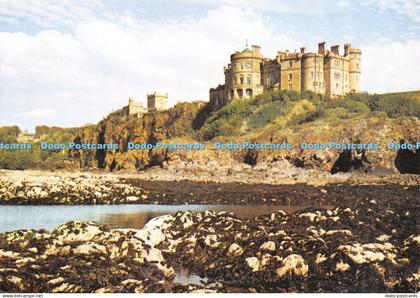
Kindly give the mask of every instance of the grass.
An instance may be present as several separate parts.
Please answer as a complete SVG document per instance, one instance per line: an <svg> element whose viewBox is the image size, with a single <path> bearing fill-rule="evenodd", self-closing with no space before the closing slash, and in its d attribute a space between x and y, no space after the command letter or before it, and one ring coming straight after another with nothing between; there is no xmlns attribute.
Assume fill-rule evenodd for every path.
<svg viewBox="0 0 420 298"><path fill-rule="evenodd" d="M420 91L380 94L358 93L351 93L340 99L328 99L323 96L310 92L301 93L280 91L261 94L251 99L233 100L219 110L211 114L204 123L198 134L203 140L209 140L218 137L251 137L270 134L277 130L295 130L298 126L307 124L312 125L336 125L346 119L366 119L375 115L380 115L391 118L406 117L415 117L420 118Z"/></svg>

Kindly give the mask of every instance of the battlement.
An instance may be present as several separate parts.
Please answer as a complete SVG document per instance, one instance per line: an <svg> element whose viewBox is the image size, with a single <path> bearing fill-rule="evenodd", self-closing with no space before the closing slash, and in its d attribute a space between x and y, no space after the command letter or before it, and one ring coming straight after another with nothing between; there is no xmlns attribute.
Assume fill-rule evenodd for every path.
<svg viewBox="0 0 420 298"><path fill-rule="evenodd" d="M152 93L148 93L147 96L147 103L148 111L151 112L159 111L163 111L168 109L168 93L160 93L154 92Z"/></svg>
<svg viewBox="0 0 420 298"><path fill-rule="evenodd" d="M109 116L128 117L138 117L142 114L149 112L162 111L168 109L167 103L168 97L168 93L160 93L155 92L151 93L147 93L147 110L142 103L134 100L134 98L130 97L127 105L109 114Z"/></svg>

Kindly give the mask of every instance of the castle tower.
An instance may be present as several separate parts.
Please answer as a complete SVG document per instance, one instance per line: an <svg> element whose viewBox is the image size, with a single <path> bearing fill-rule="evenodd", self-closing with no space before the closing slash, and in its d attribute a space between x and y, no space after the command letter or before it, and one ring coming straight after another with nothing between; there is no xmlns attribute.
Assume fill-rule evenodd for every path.
<svg viewBox="0 0 420 298"><path fill-rule="evenodd" d="M361 63L361 51L360 49L352 48L350 44L346 43L348 44L345 44L345 56L349 56L349 91L359 92L360 88L360 75L361 71L360 67Z"/></svg>
<svg viewBox="0 0 420 298"><path fill-rule="evenodd" d="M316 53L305 53L301 50L302 58L302 86L301 91L312 91L316 93L325 94L324 71L324 56Z"/></svg>
<svg viewBox="0 0 420 298"><path fill-rule="evenodd" d="M136 102L135 103L134 98L130 97L129 99L128 106L125 107L125 110L123 107L124 114L128 115L129 116L139 114L146 112L146 111L141 102Z"/></svg>
<svg viewBox="0 0 420 298"><path fill-rule="evenodd" d="M263 87L261 84L261 75L263 58L259 46L253 45L252 49L246 48L241 52L236 52L231 55L231 64L225 70L225 81L227 88L228 86L227 95L228 99L245 98L250 98L263 92Z"/></svg>
<svg viewBox="0 0 420 298"><path fill-rule="evenodd" d="M148 110L149 112L158 111L163 111L167 109L168 107L168 94L166 93L159 93L155 92L153 93L147 94L147 104Z"/></svg>

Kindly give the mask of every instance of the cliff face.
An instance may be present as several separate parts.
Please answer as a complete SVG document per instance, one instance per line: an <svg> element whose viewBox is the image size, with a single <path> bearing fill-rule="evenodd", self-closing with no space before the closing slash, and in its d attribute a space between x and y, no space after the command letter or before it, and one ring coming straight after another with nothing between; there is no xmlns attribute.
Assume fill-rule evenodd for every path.
<svg viewBox="0 0 420 298"><path fill-rule="evenodd" d="M420 167L419 150L389 150L387 144L391 142L397 144L402 140L407 143L413 144L418 140L420 128L420 121L415 117L407 118L391 119L381 114L349 119L345 119L335 122L316 121L299 125L283 130L266 131L255 138L256 142L271 142L275 143L288 142L296 146L291 150L284 150L270 151L262 150L255 152L245 152L241 154L245 161L250 156L252 162L257 163L274 164L278 161L286 161L295 166L312 169L321 169L330 172L337 162L350 162L350 160L346 161L345 154L353 154L354 152L332 149L305 149L299 148L299 144L303 142L314 144L321 143L327 144L334 142L341 144L355 143L370 144L378 144L379 150L365 150L365 157L371 164L365 163L373 171L388 171L404 173L404 168L417 168L410 173L418 173ZM341 170L345 169L349 164L341 166Z"/></svg>
<svg viewBox="0 0 420 298"><path fill-rule="evenodd" d="M287 168L298 167L328 171L347 171L359 165L374 171L384 172L418 173L420 169L419 150L396 151L387 149L388 142L398 143L402 140L407 143L414 143L419 141L420 122L416 116L392 118L382 111L370 111L365 104L348 100L333 104L309 94L309 99L301 99L304 95L276 94L254 99L233 102L215 113L209 113L205 104L201 102L178 104L173 108L163 112L142 114L138 117L120 117L112 115L95 125L81 128L76 131L73 140L78 143L118 144L119 150L72 151L71 156L78 159L82 168L100 168L110 170L142 170L153 165L160 165L177 173L191 170L201 172L216 169L229 173L229 169L251 165L260 169ZM153 150L128 150L128 143L154 143L158 141L183 143L204 142L207 150L178 151ZM292 150L213 150L211 144L216 141L223 143L288 143L293 145ZM335 148L319 149L302 149L299 145L303 142L314 144L335 142L340 144L357 143L367 144L374 143L379 145L379 149L360 152L339 150Z"/></svg>
<svg viewBox="0 0 420 298"><path fill-rule="evenodd" d="M119 150L113 150L109 151L101 150L92 151L82 150L73 150L70 155L79 159L81 167L95 167L113 170L130 169L143 169L149 166L160 164L166 159L167 152L161 150L157 151L153 150L128 150L128 142L141 143L145 142L149 143L181 137L190 137L194 136L193 123L198 113L205 105L201 102L178 104L173 108L163 112L142 114L138 117L120 117L111 115L93 126L83 127L77 130L74 136L74 142L79 143L114 144L118 144Z"/></svg>

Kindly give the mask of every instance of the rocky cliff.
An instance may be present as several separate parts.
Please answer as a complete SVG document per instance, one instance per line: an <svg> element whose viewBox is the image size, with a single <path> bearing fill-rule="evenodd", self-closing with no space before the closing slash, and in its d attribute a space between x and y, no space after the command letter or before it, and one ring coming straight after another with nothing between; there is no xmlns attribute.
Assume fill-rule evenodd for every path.
<svg viewBox="0 0 420 298"><path fill-rule="evenodd" d="M181 171L187 169L198 168L203 171L219 167L233 168L244 164L266 168L291 168L298 167L336 172L361 168L366 171L413 173L420 173L420 156L418 150L388 150L388 142L399 144L400 141L413 144L419 140L420 123L415 110L413 115L403 116L405 110L394 109L390 112L387 107L377 108L375 99L363 99L346 98L335 102L314 94L291 94L282 92L259 96L254 99L232 102L217 112L210 113L203 102L187 103L179 104L165 112L148 113L135 117L121 117L110 115L96 125L79 128L74 137L75 143L111 143L118 144L120 150L72 151L71 156L79 159L81 167L94 167L111 170L141 170L157 165ZM206 150L180 151L156 150L128 150L128 142L153 144L159 141L185 143L202 142L206 144ZM237 150L214 150L212 143L217 141L223 143L288 143L293 145L292 150L253 150L248 148ZM379 149L356 152L334 148L320 149L302 149L299 145L303 142L314 144L335 142L342 144L352 143L377 144ZM417 101L412 107L417 108Z"/></svg>

